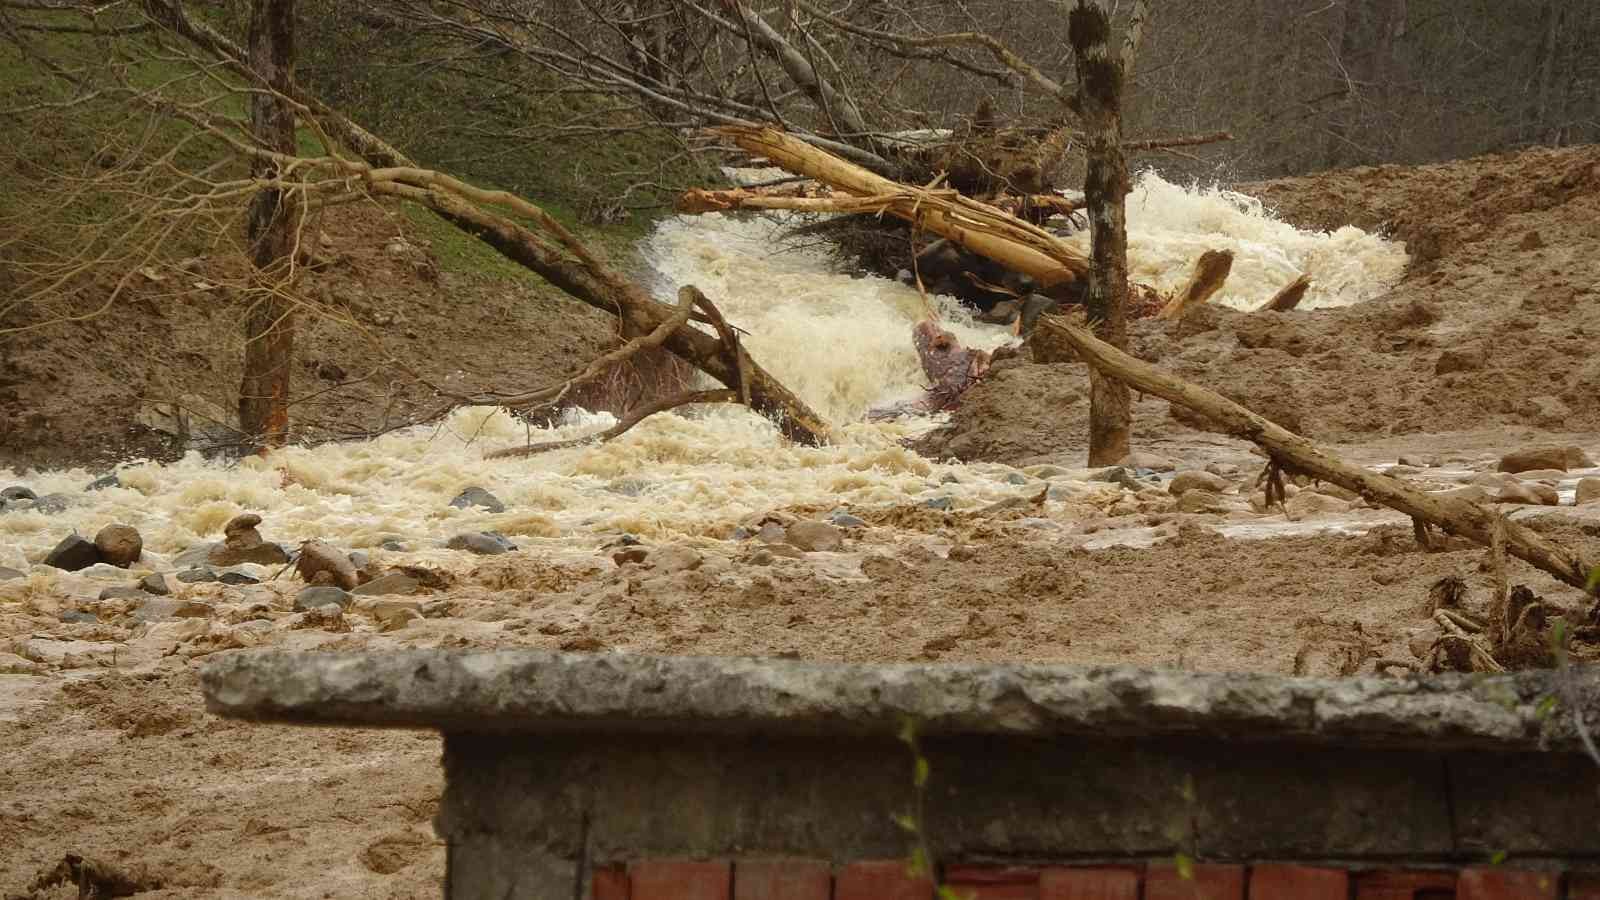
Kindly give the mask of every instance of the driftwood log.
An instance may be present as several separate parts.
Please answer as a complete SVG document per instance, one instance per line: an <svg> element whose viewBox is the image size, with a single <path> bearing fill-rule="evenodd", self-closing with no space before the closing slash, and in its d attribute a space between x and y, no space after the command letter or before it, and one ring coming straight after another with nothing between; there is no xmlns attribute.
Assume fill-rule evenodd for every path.
<svg viewBox="0 0 1600 900"><path fill-rule="evenodd" d="M1088 271L1088 262L1081 252L1049 232L987 204L950 192L901 184L831 154L777 129L752 126L725 126L714 131L730 139L742 149L792 173L807 176L853 197L872 198L867 208L893 214L1013 270L1031 277L1043 288L1078 279Z"/></svg>
<svg viewBox="0 0 1600 900"><path fill-rule="evenodd" d="M1397 478L1348 464L1322 451L1309 440L1291 432L1212 391L1177 378L1112 347L1085 330L1054 316L1040 322L1068 342L1087 364L1141 392L1155 395L1195 412L1226 433L1256 443L1279 467L1338 485L1420 521L1489 546L1502 539L1506 552L1581 590L1588 591L1588 577L1596 564L1483 506L1463 499L1437 496L1412 488Z"/></svg>
<svg viewBox="0 0 1600 900"><path fill-rule="evenodd" d="M1295 309L1304 297L1311 285L1310 276L1302 274L1295 280L1283 288L1261 307L1256 311L1261 312L1268 311L1285 312Z"/></svg>
<svg viewBox="0 0 1600 900"><path fill-rule="evenodd" d="M1211 250L1205 252L1197 261L1189 282L1183 290L1175 295L1157 314L1157 318L1164 319L1181 318L1188 308L1205 304L1221 289L1230 273L1234 257L1230 250Z"/></svg>

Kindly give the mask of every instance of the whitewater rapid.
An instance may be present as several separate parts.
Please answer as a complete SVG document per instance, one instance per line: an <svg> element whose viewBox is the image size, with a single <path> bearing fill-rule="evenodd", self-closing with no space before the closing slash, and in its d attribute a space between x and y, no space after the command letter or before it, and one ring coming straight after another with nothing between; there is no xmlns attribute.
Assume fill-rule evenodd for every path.
<svg viewBox="0 0 1600 900"><path fill-rule="evenodd" d="M533 431L492 408L460 409L441 426L416 428L360 442L284 450L235 462L205 460L196 452L174 463L131 462L117 468L121 486L90 493L82 488L101 473L78 469L20 473L0 468L0 486L23 483L41 495L59 492L70 501L65 513L0 512L0 566L26 569L70 530L91 535L106 523L121 522L138 527L153 554L172 554L200 541L215 540L224 522L243 511L260 514L267 538L291 543L316 536L351 548L374 547L392 536L424 549L466 530L495 530L529 547L586 551L619 532L652 539L726 539L743 519L777 509L871 508L947 497L960 510L1017 495L1017 472L1004 465L939 463L920 458L900 442L935 425L930 418L874 425L859 421L868 406L911 397L925 386L908 335L922 308L915 290L891 280L838 273L825 251L782 240L789 214L758 215L677 217L662 221L640 249L657 297L672 297L680 284L696 284L747 334L746 345L760 363L837 426L839 441L825 448L798 447L781 440L770 423L740 408L719 407L651 418L617 440L516 460L484 460L486 450L582 435L612 423L609 416L576 414L555 428ZM1303 271L1314 279L1308 307L1358 302L1388 289L1406 265L1404 247L1352 228L1329 234L1297 231L1246 197L1217 190L1182 189L1145 174L1128 200L1133 277L1160 287L1180 285L1200 251L1223 248L1236 252L1234 269L1220 302L1246 308L1258 305ZM994 349L1010 338L1007 329L978 324L951 298L935 297L946 325L967 345ZM453 509L448 501L469 484L489 489L507 505L504 513Z"/></svg>

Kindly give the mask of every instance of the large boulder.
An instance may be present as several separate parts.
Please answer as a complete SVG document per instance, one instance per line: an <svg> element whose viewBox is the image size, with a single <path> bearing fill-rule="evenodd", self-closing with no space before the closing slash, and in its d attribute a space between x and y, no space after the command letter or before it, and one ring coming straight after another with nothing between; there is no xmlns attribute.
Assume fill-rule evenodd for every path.
<svg viewBox="0 0 1600 900"><path fill-rule="evenodd" d="M142 538L139 532L131 526L123 524L112 524L104 527L97 534L94 540L94 544L99 553L101 561L122 568L128 568L141 558L143 547Z"/></svg>
<svg viewBox="0 0 1600 900"><path fill-rule="evenodd" d="M1575 468L1589 468L1596 465L1581 448L1574 446L1543 446L1523 449L1504 455L1499 462L1498 468L1500 472L1517 473L1541 469L1550 469L1564 471Z"/></svg>
<svg viewBox="0 0 1600 900"><path fill-rule="evenodd" d="M62 539L45 557L43 564L67 571L78 571L94 565L101 561L100 553L94 542L74 533Z"/></svg>

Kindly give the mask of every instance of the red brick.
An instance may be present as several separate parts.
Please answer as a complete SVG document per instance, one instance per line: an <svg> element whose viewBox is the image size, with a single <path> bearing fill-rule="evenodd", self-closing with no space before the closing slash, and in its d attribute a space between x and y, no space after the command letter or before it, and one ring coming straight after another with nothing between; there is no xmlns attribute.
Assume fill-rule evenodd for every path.
<svg viewBox="0 0 1600 900"><path fill-rule="evenodd" d="M1044 869L1040 877L1040 900L1139 900L1139 874L1135 871L1123 869L1077 868Z"/></svg>
<svg viewBox="0 0 1600 900"><path fill-rule="evenodd" d="M1181 877L1176 867L1168 865L1153 866L1147 871L1144 896L1145 900L1245 900L1245 871L1243 866L1197 864L1192 866L1192 878L1186 879Z"/></svg>
<svg viewBox="0 0 1600 900"><path fill-rule="evenodd" d="M1460 875L1457 885L1456 900L1556 900L1559 894L1560 873L1496 868L1465 869Z"/></svg>
<svg viewBox="0 0 1600 900"><path fill-rule="evenodd" d="M830 900L832 892L832 876L830 864L824 861L801 859L771 859L767 860L738 860L734 863L733 878L735 900Z"/></svg>
<svg viewBox="0 0 1600 900"><path fill-rule="evenodd" d="M1457 878L1452 872L1416 872L1393 871L1363 873L1356 876L1356 900L1431 900L1453 896Z"/></svg>
<svg viewBox="0 0 1600 900"><path fill-rule="evenodd" d="M1252 867L1249 880L1249 900L1347 900L1349 893L1349 874L1345 870L1286 865L1263 864Z"/></svg>
<svg viewBox="0 0 1600 900"><path fill-rule="evenodd" d="M855 862L842 868L837 874L835 880L834 900L931 900L933 893L932 883L926 878L913 878L908 874L906 860Z"/></svg>
<svg viewBox="0 0 1600 900"><path fill-rule="evenodd" d="M966 900L1039 900L1039 888L1037 880L1029 882L961 881L946 879L944 885Z"/></svg>
<svg viewBox="0 0 1600 900"><path fill-rule="evenodd" d="M1582 873L1569 876L1567 895L1568 900L1600 900L1600 873Z"/></svg>
<svg viewBox="0 0 1600 900"><path fill-rule="evenodd" d="M630 900L630 889L631 883L627 872L621 867L595 868L591 873L592 895L593 900Z"/></svg>
<svg viewBox="0 0 1600 900"><path fill-rule="evenodd" d="M731 900L731 866L727 861L645 860L631 865L631 900Z"/></svg>
<svg viewBox="0 0 1600 900"><path fill-rule="evenodd" d="M976 884L1002 884L1006 885L1037 884L1040 878L1040 870L1032 868L992 866L953 865L944 867L944 880L948 882L958 882Z"/></svg>

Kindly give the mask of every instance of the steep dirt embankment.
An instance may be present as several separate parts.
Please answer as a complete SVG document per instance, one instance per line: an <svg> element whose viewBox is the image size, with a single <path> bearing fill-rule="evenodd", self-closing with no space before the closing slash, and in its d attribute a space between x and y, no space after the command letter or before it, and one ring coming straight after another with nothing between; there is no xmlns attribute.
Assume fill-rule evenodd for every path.
<svg viewBox="0 0 1600 900"><path fill-rule="evenodd" d="M299 438L358 436L393 426L437 404L433 385L459 390L527 390L582 367L611 336L610 320L531 277L520 274L445 225L422 230L404 216L355 206L331 208L320 225L319 255L323 261L297 284L310 309L300 314L295 350L293 425ZM0 337L0 465L19 469L113 462L136 456L163 458L181 450L170 413L173 400L188 409L196 444L234 440L228 429L207 424L233 405L240 381L245 303L226 286L240 282L239 259L213 256L153 268L156 279L139 277L125 300L103 314ZM0 318L0 329L38 325L47 315L26 306ZM91 289L65 302L87 311L101 306L105 296Z"/></svg>
<svg viewBox="0 0 1600 900"><path fill-rule="evenodd" d="M1332 228L1348 224L1385 231L1406 242L1413 261L1404 279L1387 295L1352 307L1274 314L1204 308L1180 324L1144 320L1133 323L1132 346L1139 356L1222 392L1290 428L1324 441L1355 441L1411 433L1523 426L1552 431L1600 430L1600 266L1600 146L1485 157L1430 166L1365 168L1242 186L1299 227ZM1082 452L1086 445L1086 374L1081 364L1042 365L1003 363L988 381L972 391L949 425L921 443L928 454L1017 463ZM1148 398L1136 404L1136 441L1161 443L1187 435L1191 429L1168 415L1166 402Z"/></svg>

